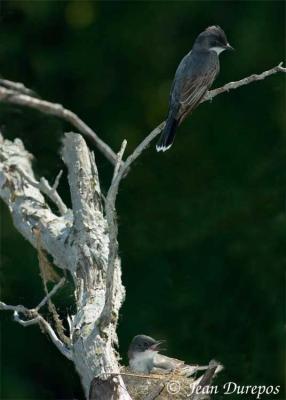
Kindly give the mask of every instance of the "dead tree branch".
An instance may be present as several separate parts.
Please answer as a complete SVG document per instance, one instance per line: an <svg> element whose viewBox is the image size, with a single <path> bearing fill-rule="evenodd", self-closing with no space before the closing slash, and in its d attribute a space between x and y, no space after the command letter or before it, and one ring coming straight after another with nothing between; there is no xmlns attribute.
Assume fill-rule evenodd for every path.
<svg viewBox="0 0 286 400"><path fill-rule="evenodd" d="M72 353L68 347L59 339L49 323L39 314L39 311L51 298L63 285L65 281L65 278L62 278L53 288L41 301L35 308L29 309L22 305L18 305L14 306L5 304L4 302L0 302L0 310L13 311L14 320L20 324L25 327L32 325L37 324L47 333L54 344L63 355L70 360L72 360ZM19 314L23 314L25 317L25 319L20 318Z"/></svg>
<svg viewBox="0 0 286 400"><path fill-rule="evenodd" d="M20 106L23 106L35 109L44 113L58 117L66 121L88 138L93 141L98 148L112 164L116 164L116 155L113 151L94 131L73 112L63 107L62 105L42 100L27 94L26 95L28 89L23 93L11 88L13 83L18 86L22 84L6 81L6 87L0 86L0 101ZM7 82L10 82L10 89L7 88Z"/></svg>
<svg viewBox="0 0 286 400"><path fill-rule="evenodd" d="M103 323L103 326L107 326L111 322L112 314L112 309L114 290L114 276L116 265L116 261L118 250L118 244L117 240L118 232L117 218L115 204L119 186L120 180L118 177L121 172L121 167L122 159L127 143L125 139L121 146L121 148L117 156L117 162L115 166L111 185L108 192L105 202L105 206L106 218L108 224L109 232L109 246L108 263L106 279L106 296L105 303L101 318L101 322Z"/></svg>
<svg viewBox="0 0 286 400"><path fill-rule="evenodd" d="M107 294L105 308L102 316L106 324L110 315L110 305L112 297L113 288L112 287L114 268L114 259L117 252L117 239L118 229L116 219L116 215L115 204L119 186L122 179L128 172L132 163L136 160L155 137L159 135L164 127L165 122L162 122L140 143L122 165L121 162L126 145L125 140L123 143L120 151L118 155L117 161L111 185L106 199L105 208L111 238L110 241L109 258L107 278ZM252 75L239 81L229 83L220 88L209 91L202 101L203 102L210 100L219 94L220 94L247 84L264 79L269 76L278 72L286 72L286 68L282 68L282 62L279 65L258 75Z"/></svg>
<svg viewBox="0 0 286 400"><path fill-rule="evenodd" d="M56 189L57 189L59 182L59 180L62 174L62 170L60 172L56 178L53 187L51 187L48 181L43 177L40 180L40 182L37 181L30 176L23 170L19 167L15 165L15 167L22 175L27 181L29 183L36 188L38 188L42 193L46 194L51 201L57 206L59 211L61 215L63 215L67 212L67 208L63 201L59 195Z"/></svg>
<svg viewBox="0 0 286 400"><path fill-rule="evenodd" d="M201 103L211 100L218 95L251 83L259 81L264 79L276 73L280 72L284 73L286 72L286 68L282 67L282 61L280 64L273 68L269 70L265 71L260 74L254 74L250 76L235 82L231 82L219 88L208 91L204 97L201 101ZM119 180L128 173L131 165L149 145L162 131L165 125L165 122L162 122L154 129L148 135L135 149L131 155L127 159L121 169Z"/></svg>
<svg viewBox="0 0 286 400"><path fill-rule="evenodd" d="M85 136L93 141L98 148L112 164L116 165L117 157L113 150L83 121L73 112L63 107L62 105L42 100L38 98L34 97L34 92L27 88L21 83L1 79L0 82L0 101L16 105L32 108L47 114L53 115L67 121L75 128ZM209 91L204 97L201 102L209 101L218 95L248 84L254 82L262 80L278 72L286 72L286 69L282 62L276 66L259 74L254 74L241 80L229 83L219 88ZM133 152L129 165L135 160L156 136L160 134L164 126L164 121L154 129ZM128 167L127 163L124 169Z"/></svg>
<svg viewBox="0 0 286 400"><path fill-rule="evenodd" d="M13 142L3 139L0 134L0 196L7 205L11 213L14 224L18 231L37 249L37 242L35 234L35 229L39 229L41 236L41 242L45 251L52 256L55 264L60 268L65 269L69 269L70 263L69 261L72 256L69 247L66 241L70 233L73 222L73 216L69 211L62 216L55 215L47 204L40 190L23 177L22 172L34 182L36 182L31 163L32 157L25 149L21 140L17 139Z"/></svg>
<svg viewBox="0 0 286 400"><path fill-rule="evenodd" d="M19 315L18 311L14 311L14 320L20 324L25 327L37 324L48 334L53 343L57 348L64 356L70 360L73 360L72 353L57 336L56 334L50 325L40 314L35 311L35 317L31 319L26 320L22 320L19 316Z"/></svg>
<svg viewBox="0 0 286 400"><path fill-rule="evenodd" d="M225 92L230 92L228 91L233 90L245 85L262 80L263 80L268 77L279 72L285 73L286 72L286 68L282 66L284 62L281 62L276 66L269 70L264 71L260 74L253 74L249 76L238 81L232 82L230 82L219 88L211 90L212 91L207 92L207 93L203 99L202 102L208 101L212 99L216 96Z"/></svg>
<svg viewBox="0 0 286 400"><path fill-rule="evenodd" d="M42 300L35 308L36 311L39 311L51 298L58 290L60 288L63 286L66 280L65 278L61 278L60 280L53 288Z"/></svg>
<svg viewBox="0 0 286 400"><path fill-rule="evenodd" d="M30 154L25 150L21 141L17 139L13 142L1 138L0 147L0 196L9 207L15 226L31 243L37 250L38 234L41 238L41 248L53 257L53 264L70 272L75 286L75 297L77 313L69 318L71 344L69 350L73 361L82 381L83 387L87 397L91 381L94 377L110 371L120 371L114 345L117 341L116 330L118 314L125 292L121 282L121 269L118 255L115 260L116 270L114 277L114 295L112 301L112 313L113 317L108 326L108 332L102 330L99 322L105 302L107 269L109 253L109 231L101 200L102 199L97 170L93 154L89 150L81 135L70 133L65 135L63 150L64 161L67 165L72 204L72 210L68 210L63 216L57 216L51 211L42 194L33 174ZM15 310L10 306L1 306L16 312L14 316L18 322L25 326L38 323L50 336L54 344L64 352L66 347L49 325L39 314L37 308L29 319L20 318L19 313L23 312L26 317L27 310L22 306ZM120 400L131 400L120 376L116 381ZM47 294L38 307L48 302L51 294Z"/></svg>
<svg viewBox="0 0 286 400"><path fill-rule="evenodd" d="M118 156L77 115L60 105L41 100L21 84L1 80L0 85L0 101L16 105L29 107L64 119L78 129L81 133L95 142L98 148L115 166L111 184L103 207L101 189L94 154L90 152L82 136L75 133L66 134L63 143L63 159L67 167L72 209L68 210L57 192L60 174L56 179L52 187L43 177L38 183L32 170L31 157L19 139L12 142L4 139L0 136L0 196L7 205L11 213L16 228L37 250L37 240L40 234L41 242L41 249L51 255L54 265L69 272L72 277L75 289L76 314L68 317L70 332L70 346L64 344L49 324L39 313L40 308L49 303L51 296L63 285L62 280L49 292L36 308L30 310L21 305L13 306L0 302L0 309L14 312L14 319L23 326L38 324L49 336L61 353L74 362L75 367L81 378L87 399L92 380L96 377L94 384L94 393L103 389L109 383L117 400L131 400L121 376L118 358L113 345L117 343L116 329L119 311L125 296L125 292L121 279L121 264L118 256L116 200L120 183L127 174L132 164L156 136L160 134L164 126L164 121L146 137L123 162L123 156L127 142L123 141ZM220 94L247 84L264 79L273 74L286 71L282 64L258 75L253 75L236 82L231 82L207 93L202 102L209 100ZM42 193L49 197L57 206L61 215L59 216L52 212ZM116 375L111 384L109 376Z"/></svg>

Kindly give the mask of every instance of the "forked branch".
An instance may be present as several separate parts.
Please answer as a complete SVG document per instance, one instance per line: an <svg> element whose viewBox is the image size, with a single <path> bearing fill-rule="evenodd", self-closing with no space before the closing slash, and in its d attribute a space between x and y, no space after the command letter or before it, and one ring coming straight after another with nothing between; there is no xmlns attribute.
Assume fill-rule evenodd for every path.
<svg viewBox="0 0 286 400"><path fill-rule="evenodd" d="M40 308L47 304L51 297L62 287L65 282L65 278L62 278L53 288L41 301L35 308L29 309L22 305L18 305L14 306L12 305L8 305L4 302L0 302L0 310L9 311L13 311L14 320L20 324L25 327L37 324L47 333L54 344L63 355L70 360L72 360L72 353L64 343L60 340L51 326L43 317L39 312ZM25 319L21 318L19 314L23 314Z"/></svg>

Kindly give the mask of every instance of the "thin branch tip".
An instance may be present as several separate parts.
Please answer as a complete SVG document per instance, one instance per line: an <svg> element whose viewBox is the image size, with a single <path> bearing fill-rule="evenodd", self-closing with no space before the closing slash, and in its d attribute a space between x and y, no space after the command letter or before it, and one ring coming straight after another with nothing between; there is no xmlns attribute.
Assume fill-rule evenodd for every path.
<svg viewBox="0 0 286 400"><path fill-rule="evenodd" d="M60 179L63 173L63 170L60 170L58 174L55 179L54 183L52 187L53 190L56 191L59 185Z"/></svg>
<svg viewBox="0 0 286 400"><path fill-rule="evenodd" d="M41 177L39 182L37 181L32 177L27 174L20 166L14 165L15 168L23 177L29 184L38 189L48 197L57 207L61 215L62 215L66 214L67 210L68 210L66 206L57 191L57 187L59 183L59 180L62 174L62 170L60 172L56 178L53 187L51 187L47 179L43 177Z"/></svg>

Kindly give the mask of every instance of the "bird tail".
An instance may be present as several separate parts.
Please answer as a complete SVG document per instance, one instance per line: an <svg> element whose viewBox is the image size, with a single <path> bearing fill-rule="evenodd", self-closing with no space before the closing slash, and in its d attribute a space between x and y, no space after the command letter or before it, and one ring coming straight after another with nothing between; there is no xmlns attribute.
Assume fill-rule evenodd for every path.
<svg viewBox="0 0 286 400"><path fill-rule="evenodd" d="M158 152L161 151L165 152L167 150L172 146L174 139L176 131L176 129L178 125L178 121L171 115L169 115L167 119L166 124L159 140L156 146L156 149Z"/></svg>

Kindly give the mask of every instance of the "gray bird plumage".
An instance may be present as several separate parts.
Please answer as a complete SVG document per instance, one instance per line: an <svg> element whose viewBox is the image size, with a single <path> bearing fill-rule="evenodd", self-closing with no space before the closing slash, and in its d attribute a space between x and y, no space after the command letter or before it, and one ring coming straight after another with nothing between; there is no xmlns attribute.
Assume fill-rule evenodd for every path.
<svg viewBox="0 0 286 400"><path fill-rule="evenodd" d="M159 349L162 342L156 340L149 336L143 335L138 335L133 338L130 344L128 352L129 366L133 372L148 373L157 371L166 372L177 371L181 374L188 377L194 374L195 372L207 370L209 366L188 365L183 361L160 354ZM217 368L221 370L221 365L217 363Z"/></svg>
<svg viewBox="0 0 286 400"><path fill-rule="evenodd" d="M168 115L164 129L158 142L156 147L158 151L165 151L169 149L173 143L176 131L176 129L183 121L199 104L203 97L214 81L219 71L219 55L223 50L233 49L229 44L223 30L217 26L211 26L201 33L196 39L192 49L181 61L176 71L170 94L169 107Z"/></svg>

